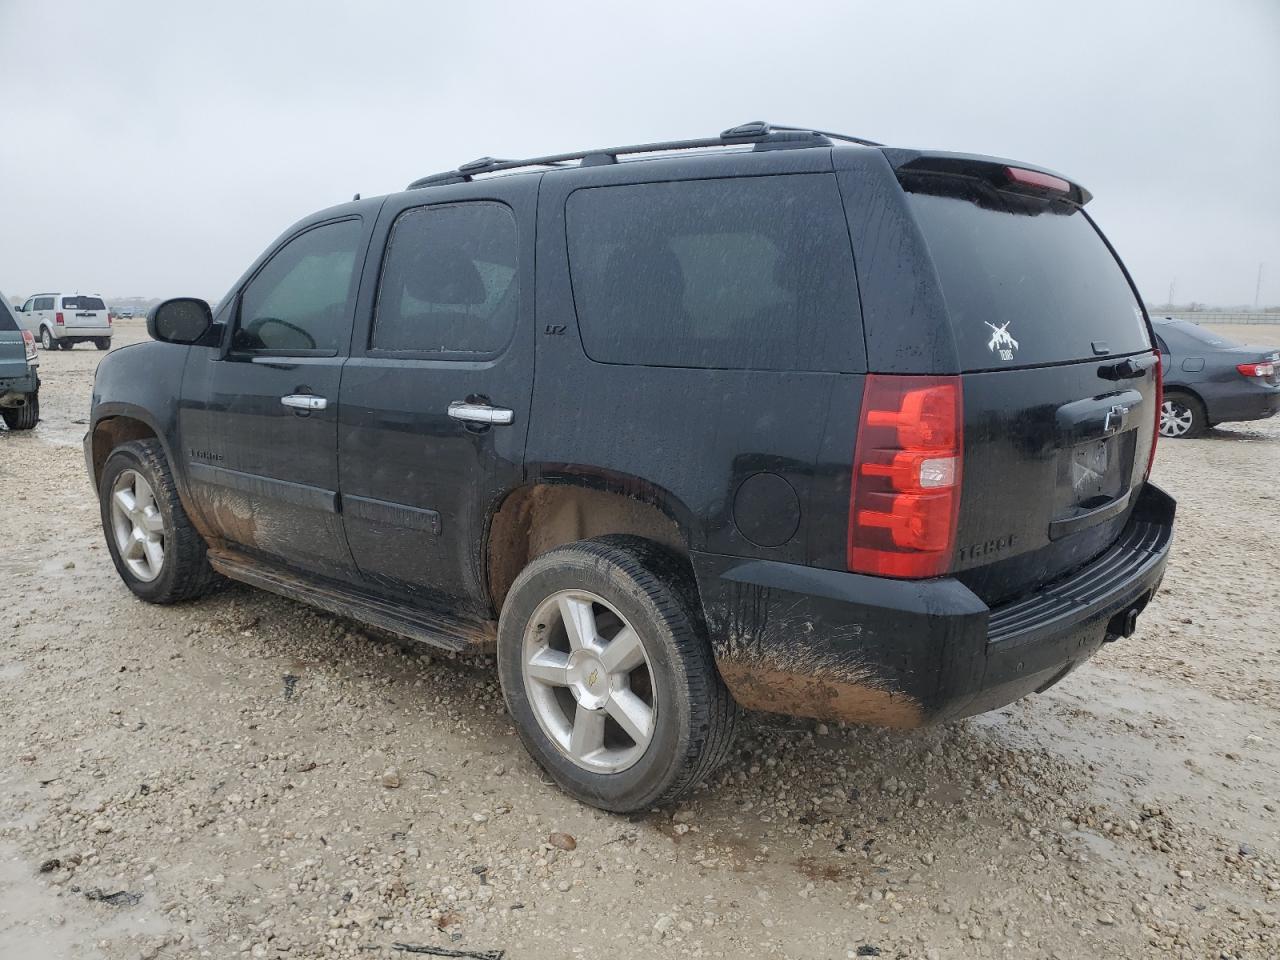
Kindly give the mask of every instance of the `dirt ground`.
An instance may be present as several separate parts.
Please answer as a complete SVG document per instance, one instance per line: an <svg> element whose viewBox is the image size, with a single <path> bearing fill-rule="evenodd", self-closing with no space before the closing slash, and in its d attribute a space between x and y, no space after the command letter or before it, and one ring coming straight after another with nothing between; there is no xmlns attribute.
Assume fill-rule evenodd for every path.
<svg viewBox="0 0 1280 960"><path fill-rule="evenodd" d="M1054 689L987 716L936 729L896 734L750 714L731 762L681 808L629 818L602 814L566 799L525 756L506 716L491 664L415 650L292 602L241 587L189 605L158 609L135 600L112 571L80 450L97 350L43 354L43 420L31 434L0 433L0 958L399 957L398 943L518 960L656 957L919 958L1280 957L1280 556L1277 552L1280 421L1222 426L1202 440L1162 442L1154 478L1179 499L1179 530L1165 587L1133 638L1110 646ZM1229 336L1280 346L1280 326L1228 332ZM120 343L145 337L138 323L123 323Z"/></svg>

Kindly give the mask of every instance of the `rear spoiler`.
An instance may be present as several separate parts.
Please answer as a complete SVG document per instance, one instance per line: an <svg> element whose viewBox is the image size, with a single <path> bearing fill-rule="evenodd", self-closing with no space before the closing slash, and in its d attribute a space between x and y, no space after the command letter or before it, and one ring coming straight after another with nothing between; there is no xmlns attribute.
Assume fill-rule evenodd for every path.
<svg viewBox="0 0 1280 960"><path fill-rule="evenodd" d="M925 151L895 148L883 148L883 153L900 178L914 174L934 174L978 180L998 189L1066 199L1080 206L1087 204L1093 195L1080 185L1051 170L1015 161L979 155L934 151Z"/></svg>

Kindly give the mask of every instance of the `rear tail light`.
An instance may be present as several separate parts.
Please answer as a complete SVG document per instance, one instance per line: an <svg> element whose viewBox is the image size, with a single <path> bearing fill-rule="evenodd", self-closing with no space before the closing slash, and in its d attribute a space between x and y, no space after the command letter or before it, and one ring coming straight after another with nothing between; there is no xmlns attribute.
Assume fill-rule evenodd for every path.
<svg viewBox="0 0 1280 960"><path fill-rule="evenodd" d="M847 566L851 571L891 577L918 578L938 576L949 571L954 552L962 473L962 416L960 377L870 375L866 380L853 467L848 533Z"/></svg>
<svg viewBox="0 0 1280 960"><path fill-rule="evenodd" d="M1241 375L1248 377L1269 378L1275 376L1275 364L1270 361L1261 361L1261 362L1241 364L1237 365L1237 369Z"/></svg>
<svg viewBox="0 0 1280 960"><path fill-rule="evenodd" d="M25 349L25 353L27 361L35 360L37 355L34 335L28 330L23 330L22 335Z"/></svg>
<svg viewBox="0 0 1280 960"><path fill-rule="evenodd" d="M1154 369L1155 385L1154 425L1147 467L1144 479L1149 478L1154 462L1159 437L1162 418L1163 396L1163 377L1162 356L1160 352L1154 350L1155 362Z"/></svg>
<svg viewBox="0 0 1280 960"><path fill-rule="evenodd" d="M64 325L64 317L63 312L59 311L55 313L55 323L59 325Z"/></svg>

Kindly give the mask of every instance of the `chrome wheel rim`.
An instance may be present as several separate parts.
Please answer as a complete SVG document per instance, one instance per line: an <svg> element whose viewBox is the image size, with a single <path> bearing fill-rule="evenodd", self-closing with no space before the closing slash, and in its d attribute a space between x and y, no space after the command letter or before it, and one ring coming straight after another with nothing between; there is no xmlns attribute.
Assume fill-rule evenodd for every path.
<svg viewBox="0 0 1280 960"><path fill-rule="evenodd" d="M1160 434L1167 437L1179 437L1184 435L1192 428L1194 416L1190 408L1174 401L1165 399L1163 402L1161 411Z"/></svg>
<svg viewBox="0 0 1280 960"><path fill-rule="evenodd" d="M165 555L165 535L164 522L151 487L145 478L135 470L125 470L115 479L111 494L111 524L117 550L123 562L137 579L147 582L153 581L162 571Z"/></svg>
<svg viewBox="0 0 1280 960"><path fill-rule="evenodd" d="M580 768L595 773L618 773L634 765L644 754L652 740L656 724L658 705L653 672L642 640L627 620L603 598L583 590L559 591L542 602L526 626L522 647L522 672L526 695L541 730L563 755Z"/></svg>

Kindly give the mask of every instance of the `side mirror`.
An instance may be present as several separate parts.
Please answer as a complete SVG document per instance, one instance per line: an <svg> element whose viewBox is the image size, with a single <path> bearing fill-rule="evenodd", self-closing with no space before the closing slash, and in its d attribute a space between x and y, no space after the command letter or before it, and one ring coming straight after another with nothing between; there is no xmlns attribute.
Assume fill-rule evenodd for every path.
<svg viewBox="0 0 1280 960"><path fill-rule="evenodd" d="M213 326L212 310L206 301L195 298L175 298L162 302L151 309L147 316L147 329L150 336L158 341L186 345L198 342Z"/></svg>

